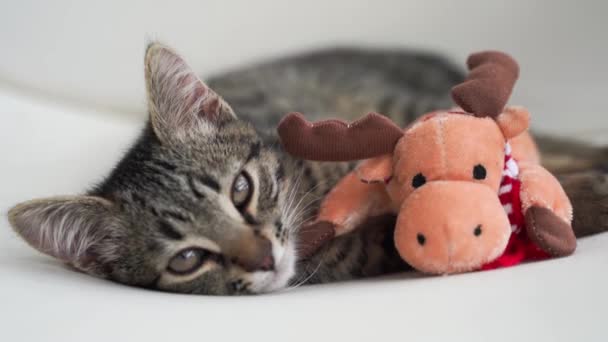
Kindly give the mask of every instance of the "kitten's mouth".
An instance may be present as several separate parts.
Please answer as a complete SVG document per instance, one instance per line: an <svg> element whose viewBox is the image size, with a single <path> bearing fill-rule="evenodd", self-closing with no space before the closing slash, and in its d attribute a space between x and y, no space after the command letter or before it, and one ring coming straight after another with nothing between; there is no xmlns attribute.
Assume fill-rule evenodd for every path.
<svg viewBox="0 0 608 342"><path fill-rule="evenodd" d="M273 255L275 262L274 270L254 272L250 276L251 285L249 289L254 293L264 293L276 291L286 288L296 273L297 258L306 259L310 257L323 245L334 237L334 226L329 223L322 222L302 226L297 235L297 239L289 239L284 246L277 243L273 243ZM296 245L294 240L297 240L298 251L296 254Z"/></svg>
<svg viewBox="0 0 608 342"><path fill-rule="evenodd" d="M259 271L251 274L250 277L251 285L250 290L255 293L265 293L280 290L286 288L290 280L295 274L296 256L294 243L288 242L284 247L277 244L273 245L273 253L275 260L275 266L273 270L267 271Z"/></svg>

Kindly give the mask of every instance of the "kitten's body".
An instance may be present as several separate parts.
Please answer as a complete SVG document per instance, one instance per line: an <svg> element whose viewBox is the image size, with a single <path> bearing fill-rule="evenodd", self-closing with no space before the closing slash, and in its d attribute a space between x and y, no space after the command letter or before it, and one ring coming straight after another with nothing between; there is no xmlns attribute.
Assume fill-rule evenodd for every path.
<svg viewBox="0 0 608 342"><path fill-rule="evenodd" d="M140 139L108 178L85 198L40 200L16 207L10 214L12 225L33 246L92 274L124 283L181 292L219 294L260 293L302 283L317 283L375 275L407 268L392 248L391 222L373 222L354 233L335 239L309 260L297 262L297 229L302 222L314 215L320 200L354 164L305 162L292 159L281 151L273 130L286 112L301 111L312 121L331 116L351 120L371 111L381 112L402 125L431 110L450 107L449 89L463 78L462 72L439 57L409 52L343 49L323 51L264 64L208 79L209 86L224 98L229 106L195 78L182 60L167 49L154 54L154 48L148 50L146 64L151 120ZM546 165L556 174L574 170L573 165L582 165L584 171L565 176L564 185L572 197L576 212L597 213L592 217L575 217L575 229L579 235L608 230L608 192L606 184L607 151L553 139L539 139L541 150L550 151ZM167 274L167 264L173 254L192 244L218 255L190 276ZM272 242L273 271L258 269L246 271L237 258L260 238ZM256 190L247 211L236 210L230 202L230 189L237 174L247 171ZM235 119L230 105L240 119Z"/></svg>

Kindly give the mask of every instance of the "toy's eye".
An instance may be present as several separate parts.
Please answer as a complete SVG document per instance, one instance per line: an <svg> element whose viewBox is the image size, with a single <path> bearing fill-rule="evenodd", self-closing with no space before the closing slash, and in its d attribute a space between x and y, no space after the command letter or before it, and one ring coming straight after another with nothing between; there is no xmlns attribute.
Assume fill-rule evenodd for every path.
<svg viewBox="0 0 608 342"><path fill-rule="evenodd" d="M191 273L197 270L205 261L210 254L210 253L202 249L198 248L189 248L181 251L176 254L170 261L167 268L170 272L175 274L182 275L186 275Z"/></svg>
<svg viewBox="0 0 608 342"><path fill-rule="evenodd" d="M417 188L425 184L426 183L426 179L424 175L422 173L418 173L413 179L412 182L412 186L415 188Z"/></svg>
<svg viewBox="0 0 608 342"><path fill-rule="evenodd" d="M424 246L425 242L426 242L426 238L423 234L419 233L418 233L416 237L417 239L417 241L420 246Z"/></svg>
<svg viewBox="0 0 608 342"><path fill-rule="evenodd" d="M253 190L253 186L250 178L248 174L243 171L236 177L233 183L231 190L231 199L234 205L238 210L242 210L246 207L252 196Z"/></svg>
<svg viewBox="0 0 608 342"><path fill-rule="evenodd" d="M486 170L484 166L480 164L479 164L475 166L473 170L473 175L474 179L478 180L482 180L485 179L487 174Z"/></svg>

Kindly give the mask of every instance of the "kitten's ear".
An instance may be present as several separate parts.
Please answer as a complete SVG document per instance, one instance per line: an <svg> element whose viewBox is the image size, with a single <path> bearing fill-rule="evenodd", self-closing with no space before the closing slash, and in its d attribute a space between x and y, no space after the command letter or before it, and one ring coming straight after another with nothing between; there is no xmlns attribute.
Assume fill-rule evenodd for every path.
<svg viewBox="0 0 608 342"><path fill-rule="evenodd" d="M19 204L8 211L8 217L13 229L31 246L44 253L80 268L86 268L94 259L95 249L108 234L111 225L115 225L116 221L111 212L112 204L102 198L90 196L74 196L72 197L59 197L33 200Z"/></svg>
<svg viewBox="0 0 608 342"><path fill-rule="evenodd" d="M152 43L147 47L145 59L145 68L146 84L148 95L148 106L154 131L161 141L182 140L186 137L191 137L207 133L227 121L235 119L235 114L228 104L217 94L204 83L199 78L181 57L169 48L157 43Z"/></svg>

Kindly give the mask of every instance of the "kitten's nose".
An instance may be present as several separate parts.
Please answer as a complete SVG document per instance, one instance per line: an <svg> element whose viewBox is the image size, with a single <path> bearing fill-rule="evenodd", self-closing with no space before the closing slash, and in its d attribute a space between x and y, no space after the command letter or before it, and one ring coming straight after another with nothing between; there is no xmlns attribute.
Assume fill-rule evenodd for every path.
<svg viewBox="0 0 608 342"><path fill-rule="evenodd" d="M261 271L270 271L274 269L274 259L272 253L272 244L268 239L261 237L256 237L250 246L240 251L234 260L234 262L248 272Z"/></svg>

